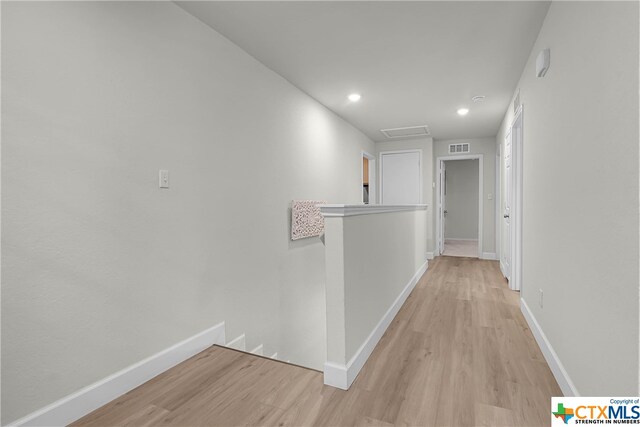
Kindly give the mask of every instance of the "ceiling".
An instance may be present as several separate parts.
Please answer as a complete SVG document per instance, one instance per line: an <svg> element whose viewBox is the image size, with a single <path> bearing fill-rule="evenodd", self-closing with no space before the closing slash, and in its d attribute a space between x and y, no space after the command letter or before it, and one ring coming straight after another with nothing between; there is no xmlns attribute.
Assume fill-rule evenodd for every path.
<svg viewBox="0 0 640 427"><path fill-rule="evenodd" d="M375 141L386 140L380 129L428 125L435 140L495 136L499 127L548 9L550 2L530 1L480 1L458 2L414 1L362 1L346 2L324 1L192 1L175 3L219 32L270 68L362 131ZM358 92L363 98L355 103L347 100L347 94ZM470 99L476 95L486 95L485 102L475 103ZM462 107L470 108L468 115L461 117L455 112Z"/></svg>

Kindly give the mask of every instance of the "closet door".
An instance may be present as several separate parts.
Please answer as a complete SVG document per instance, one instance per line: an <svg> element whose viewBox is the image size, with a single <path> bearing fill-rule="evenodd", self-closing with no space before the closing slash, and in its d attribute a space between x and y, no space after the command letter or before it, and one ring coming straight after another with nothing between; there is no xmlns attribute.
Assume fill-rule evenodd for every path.
<svg viewBox="0 0 640 427"><path fill-rule="evenodd" d="M381 204L391 205L420 204L422 199L421 195L422 191L421 151L403 151L401 152L384 152L380 153L381 171Z"/></svg>

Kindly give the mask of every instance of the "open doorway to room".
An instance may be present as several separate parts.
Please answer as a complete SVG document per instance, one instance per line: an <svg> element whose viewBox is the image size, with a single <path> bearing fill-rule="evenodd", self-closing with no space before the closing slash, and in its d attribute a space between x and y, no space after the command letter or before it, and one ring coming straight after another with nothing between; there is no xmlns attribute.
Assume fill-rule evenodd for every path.
<svg viewBox="0 0 640 427"><path fill-rule="evenodd" d="M480 257L482 244L482 155L477 155L463 156L439 157L437 162L438 168L438 190L437 197L438 215L437 219L438 241L438 251L441 255L465 257Z"/></svg>
<svg viewBox="0 0 640 427"><path fill-rule="evenodd" d="M376 169L375 156L362 151L362 174L361 172L362 180L362 202L365 204L376 204L375 173Z"/></svg>

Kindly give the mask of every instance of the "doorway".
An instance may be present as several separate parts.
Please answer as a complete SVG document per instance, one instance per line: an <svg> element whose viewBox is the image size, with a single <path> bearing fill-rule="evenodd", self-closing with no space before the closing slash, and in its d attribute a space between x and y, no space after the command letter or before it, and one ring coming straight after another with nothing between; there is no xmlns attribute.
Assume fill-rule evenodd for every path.
<svg viewBox="0 0 640 427"><path fill-rule="evenodd" d="M362 204L376 204L376 188L375 184L376 180L376 163L375 156L363 151L361 153L361 165L362 187Z"/></svg>
<svg viewBox="0 0 640 427"><path fill-rule="evenodd" d="M381 176L380 203L388 205L414 205L422 203L422 150L402 150L398 151L388 151L380 153L380 166Z"/></svg>
<svg viewBox="0 0 640 427"><path fill-rule="evenodd" d="M437 158L436 204L437 208L436 222L437 240L437 251L439 255L470 257L482 257L483 192L483 154L470 155L448 156Z"/></svg>
<svg viewBox="0 0 640 427"><path fill-rule="evenodd" d="M510 289L520 291L522 283L522 196L523 189L522 185L523 109L520 105L505 138L504 162L505 184L505 196L503 214L503 224L504 230L502 255L500 265L503 275L508 279Z"/></svg>

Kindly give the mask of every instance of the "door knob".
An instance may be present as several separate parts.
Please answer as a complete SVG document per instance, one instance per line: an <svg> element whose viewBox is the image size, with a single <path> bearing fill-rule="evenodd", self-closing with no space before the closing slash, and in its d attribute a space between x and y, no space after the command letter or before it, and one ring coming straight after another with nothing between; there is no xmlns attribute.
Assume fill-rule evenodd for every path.
<svg viewBox="0 0 640 427"><path fill-rule="evenodd" d="M510 215L509 214L505 214L504 213L503 218L507 219L505 218L510 218Z"/></svg>

